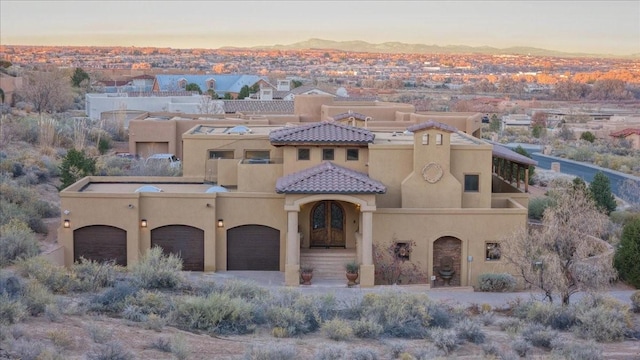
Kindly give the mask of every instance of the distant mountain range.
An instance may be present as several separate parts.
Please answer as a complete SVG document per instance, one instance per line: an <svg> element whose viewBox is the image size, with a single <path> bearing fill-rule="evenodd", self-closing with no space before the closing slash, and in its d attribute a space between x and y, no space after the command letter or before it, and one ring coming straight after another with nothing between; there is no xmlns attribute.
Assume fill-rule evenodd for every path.
<svg viewBox="0 0 640 360"><path fill-rule="evenodd" d="M254 46L253 49L293 50L316 49L336 50L358 52L383 53L405 53L422 54L429 53L452 54L470 54L505 55L514 54L521 55L544 56L571 57L614 57L635 58L640 57L640 54L633 54L626 56L607 55L603 54L573 53L563 52L531 47L521 47L497 48L486 46L475 47L462 45L449 45L445 46L418 44L410 44L398 42L387 42L378 44L374 44L363 41L356 40L352 41L336 41L313 38L308 40L287 45Z"/></svg>

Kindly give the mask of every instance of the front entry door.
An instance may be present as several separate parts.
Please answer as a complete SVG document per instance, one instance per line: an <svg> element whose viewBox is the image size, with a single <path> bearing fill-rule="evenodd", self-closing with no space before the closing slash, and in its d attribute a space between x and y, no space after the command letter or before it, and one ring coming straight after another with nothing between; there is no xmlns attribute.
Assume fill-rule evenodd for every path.
<svg viewBox="0 0 640 360"><path fill-rule="evenodd" d="M344 231L345 219L343 207L337 201L321 201L314 206L311 212L311 224L310 247L345 247L345 236Z"/></svg>

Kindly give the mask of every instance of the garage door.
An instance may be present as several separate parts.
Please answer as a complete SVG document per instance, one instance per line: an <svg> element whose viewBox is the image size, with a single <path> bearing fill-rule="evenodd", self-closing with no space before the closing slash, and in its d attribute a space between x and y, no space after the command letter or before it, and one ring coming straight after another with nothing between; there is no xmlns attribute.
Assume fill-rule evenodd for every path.
<svg viewBox="0 0 640 360"><path fill-rule="evenodd" d="M169 153L169 142L136 142L136 154L144 158L145 158L153 154L162 153Z"/></svg>
<svg viewBox="0 0 640 360"><path fill-rule="evenodd" d="M74 242L74 262L79 261L81 257L87 259L101 262L115 260L117 265L127 266L127 246L126 231L115 227L100 225L95 225L74 230L73 234Z"/></svg>
<svg viewBox="0 0 640 360"><path fill-rule="evenodd" d="M170 225L151 230L151 246L158 246L162 248L164 253L172 253L181 257L183 261L183 270L194 271L204 271L204 231L194 227L183 225Z"/></svg>
<svg viewBox="0 0 640 360"><path fill-rule="evenodd" d="M227 230L227 270L255 270L280 271L280 231L270 227L258 225L246 225Z"/></svg>

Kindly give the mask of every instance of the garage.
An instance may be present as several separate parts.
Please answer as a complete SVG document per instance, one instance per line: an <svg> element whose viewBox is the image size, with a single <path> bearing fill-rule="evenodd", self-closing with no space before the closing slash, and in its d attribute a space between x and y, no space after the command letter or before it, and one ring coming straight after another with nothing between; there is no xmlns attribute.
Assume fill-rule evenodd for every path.
<svg viewBox="0 0 640 360"><path fill-rule="evenodd" d="M145 158L153 154L164 153L169 153L169 142L136 142L136 149L135 153L141 157Z"/></svg>
<svg viewBox="0 0 640 360"><path fill-rule="evenodd" d="M127 235L125 230L111 226L99 225L94 225L81 228L74 230L73 234L74 250L74 263L83 258L100 262L110 261L114 260L117 265L127 266Z"/></svg>
<svg viewBox="0 0 640 360"><path fill-rule="evenodd" d="M280 271L280 231L271 227L259 225L244 225L227 230L227 270L247 270Z"/></svg>
<svg viewBox="0 0 640 360"><path fill-rule="evenodd" d="M158 246L162 248L164 253L172 253L181 257L183 261L183 270L192 271L204 271L204 231L194 227L183 225L168 225L151 230L151 247Z"/></svg>

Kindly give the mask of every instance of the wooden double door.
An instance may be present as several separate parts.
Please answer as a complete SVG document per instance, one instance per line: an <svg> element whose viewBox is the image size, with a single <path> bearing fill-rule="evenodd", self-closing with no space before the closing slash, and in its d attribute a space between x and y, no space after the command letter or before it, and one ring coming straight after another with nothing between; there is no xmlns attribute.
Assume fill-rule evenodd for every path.
<svg viewBox="0 0 640 360"><path fill-rule="evenodd" d="M345 247L345 212L343 207L336 201L327 200L319 202L312 207L310 223L311 224L310 239L310 247Z"/></svg>

